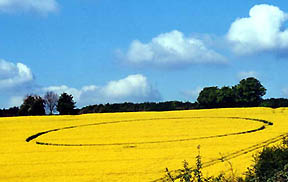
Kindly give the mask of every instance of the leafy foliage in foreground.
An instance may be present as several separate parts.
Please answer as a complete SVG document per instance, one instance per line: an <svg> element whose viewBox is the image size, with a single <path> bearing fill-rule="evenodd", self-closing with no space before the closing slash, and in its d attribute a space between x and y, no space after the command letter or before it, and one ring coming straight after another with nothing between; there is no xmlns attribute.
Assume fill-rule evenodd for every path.
<svg viewBox="0 0 288 182"><path fill-rule="evenodd" d="M245 175L244 179L240 177L235 178L233 174L228 177L224 174L220 174L216 177L212 176L204 177L201 171L202 169L202 165L200 151L196 157L196 166L194 169L189 167L189 165L185 160L183 167L178 175L173 177L167 167L166 170L166 177L163 181L175 182L176 180L182 182L287 182L288 180L288 143L286 139L283 140L283 145L263 148L264 149L255 156L254 155L255 163L253 166L249 168ZM233 173L233 169L231 164L231 169L232 173Z"/></svg>
<svg viewBox="0 0 288 182"><path fill-rule="evenodd" d="M244 181L251 182L265 182L263 181L272 182L276 182L288 181L288 152L287 141L285 138L283 141L283 145L275 147L264 148L262 152L255 156L255 165L250 168L249 169L246 175L246 180Z"/></svg>

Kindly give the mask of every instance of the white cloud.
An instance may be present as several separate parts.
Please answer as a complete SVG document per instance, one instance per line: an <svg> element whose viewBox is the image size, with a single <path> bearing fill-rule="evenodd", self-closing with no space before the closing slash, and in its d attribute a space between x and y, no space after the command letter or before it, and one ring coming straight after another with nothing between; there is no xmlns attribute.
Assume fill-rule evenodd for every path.
<svg viewBox="0 0 288 182"><path fill-rule="evenodd" d="M80 97L81 93L81 90L79 90L75 88L71 88L65 85L60 85L62 86L51 86L42 88L42 90L43 92L52 91L58 94L59 95L63 93L64 92L68 93L69 94L73 95L73 98L78 101Z"/></svg>
<svg viewBox="0 0 288 182"><path fill-rule="evenodd" d="M197 86L199 87L194 88L196 89L182 91L181 93L186 99L191 100L196 100L203 88L204 87Z"/></svg>
<svg viewBox="0 0 288 182"><path fill-rule="evenodd" d="M283 90L282 88L282 92L283 96L288 97L288 88L284 88Z"/></svg>
<svg viewBox="0 0 288 182"><path fill-rule="evenodd" d="M16 87L25 85L26 84L30 83L34 80L33 75L30 69L25 65L21 63L19 63L15 64L4 60L0 60L0 89L4 89Z"/></svg>
<svg viewBox="0 0 288 182"><path fill-rule="evenodd" d="M170 32L161 34L154 38L148 43L143 43L139 40L135 40L131 43L127 53L125 53L124 57L128 63L134 64L167 65L181 65L185 64L206 63L221 63L225 62L225 58L221 55L213 50L208 48L207 47L202 40L191 37L185 37L182 32L175 30Z"/></svg>
<svg viewBox="0 0 288 182"><path fill-rule="evenodd" d="M237 76L238 76L239 79L245 79L249 77L254 77L254 78L258 77L258 73L254 71L241 71L243 72L239 72Z"/></svg>
<svg viewBox="0 0 288 182"><path fill-rule="evenodd" d="M227 39L232 43L234 51L239 54L249 54L257 52L266 51L279 51L283 50L288 49L288 29L285 29L284 24L288 18L288 14L284 12L275 6L264 4L256 5L250 9L249 17L236 19L232 24L227 35Z"/></svg>
<svg viewBox="0 0 288 182"><path fill-rule="evenodd" d="M39 13L44 14L51 12L57 11L58 7L58 2L57 4L56 0L0 0L0 11L7 13L7 12L24 11L34 11Z"/></svg>
<svg viewBox="0 0 288 182"><path fill-rule="evenodd" d="M23 102L24 97L22 96L14 96L10 97L9 103L9 107L20 106Z"/></svg>
<svg viewBox="0 0 288 182"><path fill-rule="evenodd" d="M31 93L42 95L48 91L53 91L59 95L65 92L72 95L74 99L79 107L95 104L103 103L104 104L108 103L131 102L138 102L157 101L161 100L161 97L159 91L151 86L146 77L140 74L132 75L127 76L126 78L115 81L109 81L106 85L102 86L91 85L85 86L79 89L69 87L65 85L56 86L42 87L31 85L31 87L26 88L25 86L29 85L33 80L33 76L29 68L21 63L15 64L2 60L0 60L0 91L1 95L7 104L2 104L2 106L7 107L18 106L22 104L24 96Z"/></svg>
<svg viewBox="0 0 288 182"><path fill-rule="evenodd" d="M71 88L65 85L59 86L54 86L43 88L42 91L53 91L59 94L65 92L69 94L72 94L78 106L84 106L94 104L102 103L133 102L157 101L161 99L159 92L150 85L146 77L137 73L136 75L130 75L123 79L115 81L110 81L107 85L101 86L91 85L82 87L81 89Z"/></svg>
<svg viewBox="0 0 288 182"><path fill-rule="evenodd" d="M135 97L142 96L146 97L150 95L151 88L150 87L147 81L146 77L144 77L144 76L139 74L137 75L131 75L123 79L116 81L112 81L108 83L108 85L103 88L103 93L109 97L115 98L122 97L131 97L131 96Z"/></svg>

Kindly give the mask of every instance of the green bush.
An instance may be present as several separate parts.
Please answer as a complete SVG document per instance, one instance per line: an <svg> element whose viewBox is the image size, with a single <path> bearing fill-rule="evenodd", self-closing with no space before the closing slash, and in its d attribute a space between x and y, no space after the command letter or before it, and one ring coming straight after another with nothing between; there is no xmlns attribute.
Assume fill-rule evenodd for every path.
<svg viewBox="0 0 288 182"><path fill-rule="evenodd" d="M287 179L283 181L288 181L287 174L288 176L288 149L286 144L284 145L264 148L258 155L254 157L255 161L255 164L248 171L246 175L245 181L250 182L271 182L278 181L279 180L275 180L279 178ZM286 143L286 140L284 140L284 143Z"/></svg>
<svg viewBox="0 0 288 182"><path fill-rule="evenodd" d="M284 138L283 140L283 144L278 146L264 148L258 155L254 156L255 163L252 167L248 168L248 170L245 175L245 179L239 177L235 177L233 171L232 164L228 161L222 161L227 162L232 165L230 165L232 173L232 177L228 177L223 174L220 174L216 177L211 176L209 177L204 177L201 172L202 168L202 165L200 153L200 147L198 147L199 151L198 155L196 157L196 167L191 169L186 161L184 161L183 169L177 170L178 172L172 175L172 173L166 168L167 175L162 181L174 182L178 181L183 182L288 182L288 140Z"/></svg>

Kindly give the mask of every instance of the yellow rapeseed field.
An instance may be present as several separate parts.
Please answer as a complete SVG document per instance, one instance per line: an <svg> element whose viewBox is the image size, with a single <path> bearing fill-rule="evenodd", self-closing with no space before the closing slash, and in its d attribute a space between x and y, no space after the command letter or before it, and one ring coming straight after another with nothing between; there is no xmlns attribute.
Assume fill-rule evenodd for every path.
<svg viewBox="0 0 288 182"><path fill-rule="evenodd" d="M99 114L90 114L75 116L51 116L0 118L0 182L34 182L38 181L45 182L80 182L123 181L128 182L145 181L156 181L165 176L165 167L172 171L182 168L183 159L194 165L197 152L197 146L201 145L200 149L205 175L214 175L222 171L229 175L231 163L237 175L241 175L253 162L252 154L254 154L266 145L279 143L288 131L288 108L271 109L265 108L237 108L235 109L222 109L157 112L119 113Z"/></svg>

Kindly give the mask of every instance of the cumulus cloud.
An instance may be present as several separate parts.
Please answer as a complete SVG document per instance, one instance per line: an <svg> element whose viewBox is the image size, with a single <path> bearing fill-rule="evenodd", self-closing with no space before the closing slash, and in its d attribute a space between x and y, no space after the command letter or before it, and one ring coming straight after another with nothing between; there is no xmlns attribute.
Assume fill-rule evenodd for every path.
<svg viewBox="0 0 288 182"><path fill-rule="evenodd" d="M282 91L283 96L288 97L288 88L283 88Z"/></svg>
<svg viewBox="0 0 288 182"><path fill-rule="evenodd" d="M258 73L254 71L242 71L238 73L237 77L240 79L244 79L250 77L254 77L254 78L258 77Z"/></svg>
<svg viewBox="0 0 288 182"><path fill-rule="evenodd" d="M185 64L206 63L221 63L225 62L225 58L214 50L208 48L202 40L196 38L190 37L185 37L183 33L179 31L175 30L170 32L161 34L154 38L148 43L143 43L138 40L134 40L130 45L129 49L124 55L125 60L129 63L137 65L141 64L168 65L181 65Z"/></svg>
<svg viewBox="0 0 288 182"><path fill-rule="evenodd" d="M239 54L251 54L256 52L267 51L279 51L283 50L288 49L288 29L285 28L284 25L288 18L288 14L284 12L275 6L264 4L256 5L250 9L249 17L236 19L232 24L227 35L227 39L232 43L234 51Z"/></svg>
<svg viewBox="0 0 288 182"><path fill-rule="evenodd" d="M54 86L43 88L42 91L53 91L59 94L65 92L73 95L78 106L84 106L93 104L104 103L130 102L160 101L161 97L158 91L151 86L148 81L146 77L140 74L130 75L123 79L115 81L111 81L107 84L103 86L99 86L93 85L85 86L80 89L72 88L64 85L62 86Z"/></svg>
<svg viewBox="0 0 288 182"><path fill-rule="evenodd" d="M10 97L8 105L8 107L20 106L23 102L24 97L22 96L14 96Z"/></svg>
<svg viewBox="0 0 288 182"><path fill-rule="evenodd" d="M19 63L15 64L4 60L0 60L0 90L3 89L11 88L25 85L31 83L34 79L33 75L29 67L21 63Z"/></svg>
<svg viewBox="0 0 288 182"><path fill-rule="evenodd" d="M105 85L101 86L92 85L84 86L81 89L69 87L65 85L55 86L42 87L31 85L31 87L25 88L25 86L30 84L30 82L34 81L32 73L28 67L20 63L14 64L0 59L0 93L4 93L5 98L1 95L7 104L2 104L2 106L7 107L18 106L23 103L23 98L28 94L32 93L40 95L44 95L45 92L49 91L53 91L59 95L65 92L72 95L74 99L79 107L95 104L99 104L126 102L140 102L157 101L161 100L161 96L158 90L154 88L149 82L146 77L140 74L130 75L125 78L118 80L109 82Z"/></svg>
<svg viewBox="0 0 288 182"><path fill-rule="evenodd" d="M0 0L0 11L5 13L10 12L25 11L23 12L30 11L34 11L39 13L44 14L51 12L57 11L58 7L58 2L57 4L56 0Z"/></svg>
<svg viewBox="0 0 288 182"><path fill-rule="evenodd" d="M204 87L197 86L199 87L197 87L194 89L182 91L181 94L182 95L187 99L190 100L196 100L203 88Z"/></svg>
<svg viewBox="0 0 288 182"><path fill-rule="evenodd" d="M60 85L62 86L54 86L44 87L40 90L43 92L52 91L58 94L59 95L63 93L64 92L65 92L69 94L73 95L73 98L78 101L80 97L81 93L81 90L79 90L75 88L71 88L65 85Z"/></svg>

